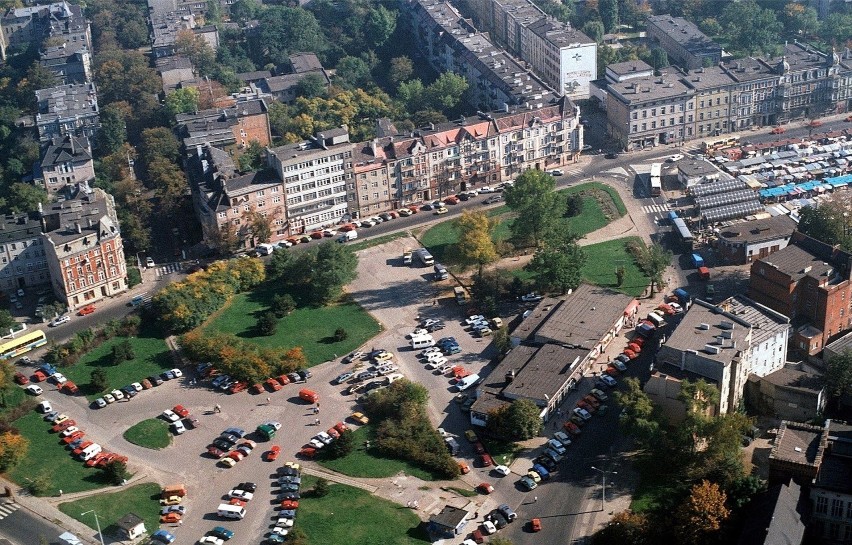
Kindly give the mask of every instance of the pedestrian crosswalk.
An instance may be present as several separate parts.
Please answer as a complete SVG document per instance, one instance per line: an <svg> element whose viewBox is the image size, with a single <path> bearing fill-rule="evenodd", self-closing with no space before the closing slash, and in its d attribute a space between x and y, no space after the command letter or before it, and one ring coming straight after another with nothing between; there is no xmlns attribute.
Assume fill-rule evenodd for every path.
<svg viewBox="0 0 852 545"><path fill-rule="evenodd" d="M182 270L182 266L179 262L175 262L166 264L157 268L156 273L157 276L164 276L172 273L177 272Z"/></svg>
<svg viewBox="0 0 852 545"><path fill-rule="evenodd" d="M13 501L7 501L0 503L0 520L4 519L15 511L20 507L18 504Z"/></svg>
<svg viewBox="0 0 852 545"><path fill-rule="evenodd" d="M666 211L670 210L667 204L655 204L651 205L646 205L641 207L643 211L650 214L661 213L668 212Z"/></svg>

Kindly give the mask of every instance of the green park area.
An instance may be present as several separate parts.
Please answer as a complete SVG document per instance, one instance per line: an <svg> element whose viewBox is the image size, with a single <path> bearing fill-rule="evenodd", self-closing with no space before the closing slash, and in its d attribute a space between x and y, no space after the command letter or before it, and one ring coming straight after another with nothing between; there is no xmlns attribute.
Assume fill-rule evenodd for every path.
<svg viewBox="0 0 852 545"><path fill-rule="evenodd" d="M144 325L137 337L115 337L106 341L82 356L76 363L62 370L68 379L76 383L84 395L90 400L97 398L105 391L123 387L134 382L138 382L150 375L158 374L174 366L170 352L158 328ZM129 341L134 358L116 365L113 356L113 346ZM107 388L100 392L92 383L92 372L99 368L105 373Z"/></svg>
<svg viewBox="0 0 852 545"><path fill-rule="evenodd" d="M29 487L36 481L45 480L44 495L57 495L61 489L65 493L70 493L91 490L107 486L107 480L99 470L85 467L83 463L73 458L70 453L60 441L59 435L49 432L51 425L43 420L41 415L33 411L14 421L14 425L29 442L29 455L23 458L9 473L10 478L23 487Z"/></svg>
<svg viewBox="0 0 852 545"><path fill-rule="evenodd" d="M588 258L581 273L585 282L601 286L610 287L634 296L640 296L648 286L649 280L637 265L635 260L628 250L627 245L631 240L641 243L641 239L637 237L626 237L583 247ZM622 285L618 286L616 270L619 266L623 266L625 273Z"/></svg>
<svg viewBox="0 0 852 545"><path fill-rule="evenodd" d="M598 182L589 182L558 191L559 202L565 203L570 195L582 195L582 208L578 214L570 217L560 217L557 229L568 230L582 237L603 227L627 213L626 208L617 192L608 186ZM437 261L450 265L454 263L453 252L459 236L453 220L442 222L425 231L420 238L422 244L429 249ZM492 234L492 239L496 243L508 241L510 237L510 225L515 219L509 207L504 205L488 210L487 215L497 222Z"/></svg>
<svg viewBox="0 0 852 545"><path fill-rule="evenodd" d="M166 422L158 418L150 418L142 421L127 429L123 435L126 440L132 443L146 448L158 450L166 447L171 444L172 435Z"/></svg>
<svg viewBox="0 0 852 545"><path fill-rule="evenodd" d="M93 510L97 515L103 535L112 536L119 534L117 523L122 517L129 513L136 514L145 521L145 526L149 534L155 532L159 525L159 505L158 501L161 489L159 485L152 483L145 483L125 488L118 492L98 494L71 502L61 503L59 507L60 511L92 528L97 530Z"/></svg>
<svg viewBox="0 0 852 545"><path fill-rule="evenodd" d="M304 492L300 503L297 524L305 533L310 543L322 544L343 543L350 545L422 545L426 540L426 536L421 527L421 521L412 510L377 497L364 490L336 483L329 483L328 493L321 497ZM304 476L302 482L303 491L308 491L316 484L316 477Z"/></svg>
<svg viewBox="0 0 852 545"><path fill-rule="evenodd" d="M381 456L374 448L366 449L366 440L374 441L374 428L370 425L359 427L353 431L353 443L355 447L349 454L341 458L330 460L319 460L320 465L348 476L363 478L387 478L402 472L427 481L437 479L431 473L411 463L401 459Z"/></svg>
<svg viewBox="0 0 852 545"><path fill-rule="evenodd" d="M353 351L382 330L380 324L355 303L344 299L340 302L318 307L299 307L278 321L275 335L265 336L258 331L257 325L260 315L267 311L273 296L279 291L274 283L266 282L252 291L235 295L226 307L212 318L205 328L209 331L231 334L265 348L291 348L301 346L310 365L320 364ZM335 341L335 330L342 327L347 333L345 340Z"/></svg>

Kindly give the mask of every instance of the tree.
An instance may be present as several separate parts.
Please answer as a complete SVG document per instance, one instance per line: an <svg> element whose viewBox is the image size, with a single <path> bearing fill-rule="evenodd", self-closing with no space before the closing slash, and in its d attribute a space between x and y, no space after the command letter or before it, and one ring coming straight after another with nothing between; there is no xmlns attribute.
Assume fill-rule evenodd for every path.
<svg viewBox="0 0 852 545"><path fill-rule="evenodd" d="M90 383L92 388L97 392L101 392L107 389L109 384L108 379L106 373L102 368L98 367L91 372L90 377Z"/></svg>
<svg viewBox="0 0 852 545"><path fill-rule="evenodd" d="M757 475L748 475L736 480L727 488L726 492L729 504L733 507L733 510L738 510L747 504L759 494L766 491L767 483Z"/></svg>
<svg viewBox="0 0 852 545"><path fill-rule="evenodd" d="M398 11L394 10L389 10L380 4L370 9L364 22L364 36L367 38L368 44L371 48L376 48L384 45L394 32L396 28Z"/></svg>
<svg viewBox="0 0 852 545"><path fill-rule="evenodd" d="M586 261L586 255L582 248L575 242L564 246L554 247L547 246L538 249L530 263L524 269L534 273L537 281L545 291L556 290L563 294L578 287L582 279L582 269Z"/></svg>
<svg viewBox="0 0 852 545"><path fill-rule="evenodd" d="M469 87L469 84L464 77L450 72L444 72L431 84L427 87L425 93L431 106L435 109L446 111L456 107Z"/></svg>
<svg viewBox="0 0 852 545"><path fill-rule="evenodd" d="M207 42L203 36L195 34L192 30L187 29L178 31L174 45L176 54L189 58L195 71L202 76L209 76L213 74L216 69L216 53Z"/></svg>
<svg viewBox="0 0 852 545"><path fill-rule="evenodd" d="M496 261L498 257L492 237L492 233L495 223L482 211L464 211L460 217L452 224L459 234L459 240L456 246L457 255L464 264L478 266L478 276L482 275L483 265Z"/></svg>
<svg viewBox="0 0 852 545"><path fill-rule="evenodd" d="M322 497L326 496L329 492L330 485L328 481L324 478L318 478L312 490L312 495L316 497Z"/></svg>
<svg viewBox="0 0 852 545"><path fill-rule="evenodd" d="M327 88L326 80L321 76L317 74L308 74L297 83L295 89L297 97L313 98L325 96Z"/></svg>
<svg viewBox="0 0 852 545"><path fill-rule="evenodd" d="M15 387L14 380L15 372L16 372L14 367L9 361L0 362L0 406L5 407L7 406L6 398L6 394L8 390Z"/></svg>
<svg viewBox="0 0 852 545"><path fill-rule="evenodd" d="M829 394L834 397L839 397L852 391L852 351L847 350L840 354L829 358L827 364L827 370L825 374L825 383Z"/></svg>
<svg viewBox="0 0 852 545"><path fill-rule="evenodd" d="M622 427L630 432L642 446L647 447L655 444L661 433L661 429L656 417L655 407L647 393L642 390L641 383L635 378L629 377L624 381L625 389L613 393L614 400L623 410L620 420Z"/></svg>
<svg viewBox="0 0 852 545"><path fill-rule="evenodd" d="M652 66L657 73L663 68L669 65L669 63L666 51L660 47L653 47L651 51Z"/></svg>
<svg viewBox="0 0 852 545"><path fill-rule="evenodd" d="M831 42L836 47L844 47L849 41L849 37L852 36L852 13L830 13L823 22L820 33L823 39Z"/></svg>
<svg viewBox="0 0 852 545"><path fill-rule="evenodd" d="M591 539L591 545L645 545L650 542L648 534L649 530L649 522L646 515L628 511L624 511L615 514L610 522L603 528L594 534Z"/></svg>
<svg viewBox="0 0 852 545"><path fill-rule="evenodd" d="M259 243L268 243L272 235L272 220L261 212L252 209L243 213L243 218L246 224L248 233L248 237L255 245Z"/></svg>
<svg viewBox="0 0 852 545"><path fill-rule="evenodd" d="M615 32L619 24L619 9L618 0L599 0L599 10L603 24L607 32Z"/></svg>
<svg viewBox="0 0 852 545"><path fill-rule="evenodd" d="M333 338L335 342L342 342L348 338L348 333L345 328L339 327L334 332Z"/></svg>
<svg viewBox="0 0 852 545"><path fill-rule="evenodd" d="M781 16L786 31L791 34L806 36L814 36L820 30L820 24L816 10L794 2L790 2L785 5Z"/></svg>
<svg viewBox="0 0 852 545"><path fill-rule="evenodd" d="M17 324L16 320L14 319L9 311L5 309L0 309L0 331L3 331L5 333L11 328Z"/></svg>
<svg viewBox="0 0 852 545"><path fill-rule="evenodd" d="M808 206L801 209L798 231L832 246L839 244L845 250L852 251L852 211L846 209L839 199L832 199L821 203L819 207Z"/></svg>
<svg viewBox="0 0 852 545"><path fill-rule="evenodd" d="M232 20L244 22L254 19L256 19L263 8L260 2L256 0L238 0L230 6L230 15Z"/></svg>
<svg viewBox="0 0 852 545"><path fill-rule="evenodd" d="M239 157L238 162L240 172L245 173L259 170L264 167L265 161L264 148L257 140L251 140L248 145Z"/></svg>
<svg viewBox="0 0 852 545"><path fill-rule="evenodd" d="M362 88L368 85L371 81L371 77L370 68L365 61L357 57L347 56L340 60L337 66L336 73L336 82L340 83L343 87L349 89Z"/></svg>
<svg viewBox="0 0 852 545"><path fill-rule="evenodd" d="M558 196L554 193L555 183L553 177L539 170L528 170L519 176L512 187L507 188L504 192L504 198L507 205L519 218L511 224L510 229L514 239L519 243L530 243L537 247L544 238L551 232L559 214L556 204Z"/></svg>
<svg viewBox="0 0 852 545"><path fill-rule="evenodd" d="M287 269L286 279L295 289L300 291L307 299L315 304L325 304L337 298L342 291L342 287L356 277L357 258L349 246L330 242L325 242L310 250L304 252L289 262Z"/></svg>
<svg viewBox="0 0 852 545"><path fill-rule="evenodd" d="M273 336L276 332L278 319L274 312L264 312L260 317L258 321L258 329L261 334L265 336Z"/></svg>
<svg viewBox="0 0 852 545"><path fill-rule="evenodd" d="M289 272L293 260L290 253L285 251L276 251L268 261L266 267L266 274L269 279L273 280L284 279L285 275Z"/></svg>
<svg viewBox="0 0 852 545"><path fill-rule="evenodd" d="M499 355L507 354L512 347L512 342L506 325L505 324L492 333L492 337L494 345L497 350Z"/></svg>
<svg viewBox="0 0 852 545"><path fill-rule="evenodd" d="M288 55L295 52L304 51L309 51L321 53L327 46L323 32L312 12L296 7L272 6L262 10L258 18L260 31L252 35L250 39L250 52L258 64L265 64L270 62L276 64L283 64L289 61Z"/></svg>
<svg viewBox="0 0 852 545"><path fill-rule="evenodd" d="M158 159L164 159L172 162L176 162L180 155L180 143L177 139L172 131L165 127L154 127L156 128L145 129L141 134L140 157L143 162L146 166Z"/></svg>
<svg viewBox="0 0 852 545"><path fill-rule="evenodd" d="M597 43L599 44L603 41L603 37L605 33L605 29L603 23L598 20L593 20L583 24L582 31L591 38Z"/></svg>
<svg viewBox="0 0 852 545"><path fill-rule="evenodd" d="M197 88L193 87L188 87L175 90L166 96L165 104L170 116L174 117L179 114L197 112L199 105L199 92Z"/></svg>
<svg viewBox="0 0 852 545"><path fill-rule="evenodd" d="M535 4L543 11L547 14L561 22L570 23L571 19L574 15L574 8L572 2L564 2L557 0L534 0Z"/></svg>
<svg viewBox="0 0 852 545"><path fill-rule="evenodd" d="M426 93L426 89L421 80L415 79L406 81L400 82L397 89L397 96L401 102L405 105L407 111L418 111L423 110L429 107Z"/></svg>
<svg viewBox="0 0 852 545"><path fill-rule="evenodd" d="M700 29L706 34L710 36L718 36L722 34L724 30L716 18L712 17L708 17L700 21L698 25Z"/></svg>
<svg viewBox="0 0 852 545"><path fill-rule="evenodd" d="M749 54L760 52L766 54L773 53L778 46L779 36L782 26L773 11L761 8L754 0L744 0L740 2L729 2L721 13L720 23L726 30L726 35L733 47Z"/></svg>
<svg viewBox="0 0 852 545"><path fill-rule="evenodd" d="M636 256L637 264L643 272L650 280L650 296L652 297L655 293L655 288L660 288L664 285L662 277L665 270L672 262L673 254L658 244L653 243L649 246L636 249L639 256Z"/></svg>
<svg viewBox="0 0 852 545"><path fill-rule="evenodd" d="M677 514L678 523L676 530L684 543L696 544L696 545L713 542L723 523L731 513L725 505L726 495L717 484L705 480L693 486L689 497L686 502L682 504Z"/></svg>
<svg viewBox="0 0 852 545"><path fill-rule="evenodd" d="M412 60L408 56L392 57L389 67L388 77L392 84L396 87L401 83L410 79L414 72L414 68Z"/></svg>
<svg viewBox="0 0 852 545"><path fill-rule="evenodd" d="M7 200L7 209L14 214L28 213L36 211L40 204L44 204L48 202L48 197L46 192L40 187L26 183L13 183L9 189Z"/></svg>
<svg viewBox="0 0 852 545"><path fill-rule="evenodd" d="M287 294L275 294L272 299L270 310L274 313L276 317L281 318L290 314L295 309L296 305L295 301L291 295Z"/></svg>
<svg viewBox="0 0 852 545"><path fill-rule="evenodd" d="M98 135L98 149L102 155L108 155L114 153L120 149L122 145L127 139L127 135L126 124L122 110L117 107L113 104L109 104L100 110L100 120L101 126Z"/></svg>
<svg viewBox="0 0 852 545"><path fill-rule="evenodd" d="M323 451L332 459L336 459L344 457L351 453L354 448L354 439L352 431L347 429L341 433L339 438L338 438Z"/></svg>
<svg viewBox="0 0 852 545"><path fill-rule="evenodd" d="M686 379L681 384L681 388L677 399L684 404L688 413L706 414L709 408L719 403L720 393L716 386L701 379L694 381Z"/></svg>
<svg viewBox="0 0 852 545"><path fill-rule="evenodd" d="M0 471L6 472L14 468L20 462L27 457L29 446L29 441L24 437L11 431L6 431L0 434Z"/></svg>
<svg viewBox="0 0 852 545"><path fill-rule="evenodd" d="M107 481L116 486L123 484L124 481L130 477L126 463L120 460L114 460L104 466L103 473Z"/></svg>
<svg viewBox="0 0 852 545"><path fill-rule="evenodd" d="M42 471L29 482L28 489L33 496L43 496L49 493L53 485L53 478L50 472L46 470Z"/></svg>
<svg viewBox="0 0 852 545"><path fill-rule="evenodd" d="M565 213L565 217L571 218L579 215L582 213L584 206L584 197L579 194L571 194L567 199L566 209Z"/></svg>
<svg viewBox="0 0 852 545"><path fill-rule="evenodd" d="M538 435L542 428L542 423L540 414L541 410L535 403L527 399L519 399L512 402L506 409L502 424L503 434L513 440L526 440Z"/></svg>

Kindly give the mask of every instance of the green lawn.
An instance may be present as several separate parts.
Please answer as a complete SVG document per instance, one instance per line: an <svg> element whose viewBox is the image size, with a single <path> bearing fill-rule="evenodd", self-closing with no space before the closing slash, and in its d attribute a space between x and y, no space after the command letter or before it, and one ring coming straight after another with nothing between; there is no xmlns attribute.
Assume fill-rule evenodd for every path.
<svg viewBox="0 0 852 545"><path fill-rule="evenodd" d="M114 535L118 533L117 522L123 516L132 512L145 520L145 527L149 534L153 533L159 526L159 498L161 490L159 485L152 483L144 483L123 489L119 492L99 494L71 502L62 503L58 506L62 512L96 530L94 514L86 512L94 510L97 514L103 535Z"/></svg>
<svg viewBox="0 0 852 545"><path fill-rule="evenodd" d="M381 478L393 476L402 471L423 480L435 480L435 476L423 469L406 461L393 458L382 457L375 453L375 449L366 452L364 445L365 441L372 438L374 433L372 426L368 425L353 430L353 439L355 447L351 453L343 458L332 460L319 460L320 465L348 476L367 478Z"/></svg>
<svg viewBox="0 0 852 545"><path fill-rule="evenodd" d="M398 232L376 237L369 240L365 240L357 242L349 243L348 245L354 252L387 243L397 239L409 236L407 232L403 231ZM369 230L366 231L362 230L361 233L365 236L370 235Z"/></svg>
<svg viewBox="0 0 852 545"><path fill-rule="evenodd" d="M447 488L464 497L471 497L478 496L480 493L472 489L463 488L455 487L447 487Z"/></svg>
<svg viewBox="0 0 852 545"><path fill-rule="evenodd" d="M331 482L327 496L317 498L304 493L300 501L297 525L305 532L311 544L384 545L422 545L427 539L421 527L421 521L411 509L374 496L364 490ZM303 476L302 485L304 491L308 490L316 483L316 478L309 476Z"/></svg>
<svg viewBox="0 0 852 545"><path fill-rule="evenodd" d="M166 422L158 418L153 418L139 422L125 431L123 435L126 440L134 444L151 449L159 450L171 445L172 435Z"/></svg>
<svg viewBox="0 0 852 545"><path fill-rule="evenodd" d="M671 504L681 497L688 485L679 482L672 478L671 468L663 464L659 464L655 459L641 458L636 461L635 467L639 470L640 476L639 483L633 495L630 508L634 513L644 513L659 512L660 508Z"/></svg>
<svg viewBox="0 0 852 545"><path fill-rule="evenodd" d="M626 248L626 243L632 240L642 241L639 237L626 237L583 247L588 258L583 270L583 279L592 284L613 288L631 295L640 296L648 285L650 281L640 270ZM618 288L615 271L620 264L625 267L626 273L623 285Z"/></svg>
<svg viewBox="0 0 852 545"><path fill-rule="evenodd" d="M105 370L108 386L107 391L140 381L146 377L174 367L174 363L165 341L154 326L144 327L138 337L129 338L136 358L117 365L113 365L112 356L112 347L125 340L125 337L116 337L107 341L85 355L73 366L61 369L67 378L77 384L83 394L91 401L103 393L95 390L91 382L91 372L98 368Z"/></svg>
<svg viewBox="0 0 852 545"><path fill-rule="evenodd" d="M479 437L482 443L491 455L495 463L499 465L511 465L514 460L523 449L521 446L516 443L510 442L493 440L485 437Z"/></svg>
<svg viewBox="0 0 852 545"><path fill-rule="evenodd" d="M30 440L29 453L8 475L21 486L28 487L29 480L44 474L50 475L51 488L46 494L55 496L60 489L67 493L91 490L107 486L107 482L101 478L101 471L85 467L83 463L72 458L69 451L61 444L57 434L49 433L50 427L49 423L45 422L40 414L32 412L15 421L14 426L20 430L21 435Z"/></svg>
<svg viewBox="0 0 852 545"><path fill-rule="evenodd" d="M273 283L266 283L254 291L234 296L229 306L213 318L206 328L211 331L233 334L248 341L267 348L290 348L301 346L310 365L316 365L353 351L381 331L381 325L353 301L322 307L301 307L279 321L276 334L271 336L263 336L256 331L256 325L259 315L266 311L277 288ZM336 343L333 338L335 330L342 326L348 333L347 339Z"/></svg>
<svg viewBox="0 0 852 545"><path fill-rule="evenodd" d="M626 208L617 192L608 186L598 182L589 182L561 190L557 192L563 202L571 194L584 193L582 213L570 218L560 218L560 229L568 229L581 237L605 226L611 221L626 214ZM454 220L449 220L440 223L425 231L420 238L421 243L428 248L436 260L448 264L453 264L453 247L458 241L458 234L454 227ZM497 221L491 238L496 242L504 241L510 238L510 227L514 219L508 206L504 205L488 210L487 215ZM596 196L605 202L603 207ZM609 208L609 215L605 209Z"/></svg>

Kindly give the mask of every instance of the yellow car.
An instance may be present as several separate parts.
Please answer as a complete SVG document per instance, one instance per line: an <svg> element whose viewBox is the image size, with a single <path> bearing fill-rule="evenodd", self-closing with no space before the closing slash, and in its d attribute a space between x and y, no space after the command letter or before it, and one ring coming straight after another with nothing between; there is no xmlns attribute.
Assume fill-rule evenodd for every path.
<svg viewBox="0 0 852 545"><path fill-rule="evenodd" d="M390 352L385 351L374 358L375 362L379 363L392 360L394 358L394 354Z"/></svg>
<svg viewBox="0 0 852 545"><path fill-rule="evenodd" d="M369 423L369 418L362 413L360 412L356 412L352 414L350 418L354 421L360 424L365 425Z"/></svg>
<svg viewBox="0 0 852 545"><path fill-rule="evenodd" d="M440 215L445 214L448 212L448 208L444 207L439 207L441 208L437 208L434 212L435 215Z"/></svg>
<svg viewBox="0 0 852 545"><path fill-rule="evenodd" d="M284 467L289 467L297 471L299 471L301 467L299 463L292 461L288 461L284 463Z"/></svg>
<svg viewBox="0 0 852 545"><path fill-rule="evenodd" d="M60 424L68 420L69 416L64 414L60 414L53 423L56 424Z"/></svg>
<svg viewBox="0 0 852 545"><path fill-rule="evenodd" d="M225 467L230 468L234 467L236 465L237 461L232 458L228 457L227 457L220 460L219 463Z"/></svg>

